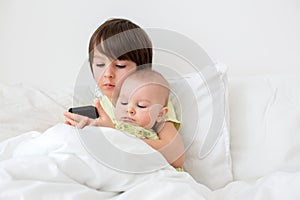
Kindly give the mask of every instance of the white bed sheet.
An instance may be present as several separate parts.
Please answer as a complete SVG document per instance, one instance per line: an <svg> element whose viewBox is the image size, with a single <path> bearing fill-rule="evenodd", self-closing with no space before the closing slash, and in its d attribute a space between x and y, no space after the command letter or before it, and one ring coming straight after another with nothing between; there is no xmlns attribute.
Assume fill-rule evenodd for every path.
<svg viewBox="0 0 300 200"><path fill-rule="evenodd" d="M220 189L212 191L205 186L195 182L188 173L178 173L171 168L167 168L150 174L138 177L123 175L122 179L119 174L110 170L96 161L85 151L71 127L62 124L54 125L63 122L63 113L72 103L72 89L60 89L49 91L43 91L20 85L0 85L0 137L1 141L0 146L0 199L31 199L149 199L196 199L221 200L225 199L232 200L237 199L250 200L275 200L287 199L296 200L300 199L299 187L300 183L300 172L282 172L278 171L258 179L234 181Z"/></svg>
<svg viewBox="0 0 300 200"><path fill-rule="evenodd" d="M35 87L31 87L27 85L20 84L9 85L0 83L0 142L6 139L23 133L29 131L38 131L43 132L48 128L64 120L63 114L72 103L73 96L71 88L61 88L45 90L41 90Z"/></svg>
<svg viewBox="0 0 300 200"><path fill-rule="evenodd" d="M28 199L32 200L37 199L198 199L247 200L275 200L284 199L295 200L300 198L300 193L299 189L300 181L300 172L296 173L278 172L269 175L260 179L251 181L240 181L232 182L222 189L211 191L205 186L195 182L189 174L184 172L178 172L169 166L155 172L142 174L130 174L116 171L96 160L85 150L81 143L75 128L63 124L59 124L42 133L35 131L28 132L0 143L0 199ZM130 140L136 139L129 137L118 131L110 129L114 131L109 133L113 139L123 137L123 140L111 140L118 141L121 146L133 148ZM137 148L141 150L149 151L149 146L139 140L135 140ZM97 127L87 127L86 132L90 128L94 129ZM99 132L105 134L105 130Z"/></svg>

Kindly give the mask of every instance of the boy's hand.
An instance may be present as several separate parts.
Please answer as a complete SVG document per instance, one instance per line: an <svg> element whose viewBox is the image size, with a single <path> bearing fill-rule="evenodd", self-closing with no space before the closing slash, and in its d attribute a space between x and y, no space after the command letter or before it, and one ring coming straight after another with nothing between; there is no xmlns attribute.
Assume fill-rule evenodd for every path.
<svg viewBox="0 0 300 200"><path fill-rule="evenodd" d="M88 118L88 117L72 113L68 112L66 112L64 113L65 119L65 124L66 124L79 128L83 128L86 126L98 126L109 127L114 128L114 125L112 121L100 104L100 102L98 98L95 102L95 106L99 114L99 117L95 119Z"/></svg>

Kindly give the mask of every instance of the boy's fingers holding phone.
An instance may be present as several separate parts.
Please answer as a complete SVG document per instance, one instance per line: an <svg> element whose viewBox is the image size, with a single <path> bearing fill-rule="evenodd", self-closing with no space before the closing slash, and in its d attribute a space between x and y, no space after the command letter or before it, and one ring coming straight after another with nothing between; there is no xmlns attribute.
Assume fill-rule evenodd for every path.
<svg viewBox="0 0 300 200"><path fill-rule="evenodd" d="M65 124L67 124L75 127L76 126L78 128L83 128L88 125L89 125L89 118L87 117L76 114L74 113L66 112L64 113L65 119Z"/></svg>
<svg viewBox="0 0 300 200"><path fill-rule="evenodd" d="M86 117L81 117L77 124L76 125L77 128L81 128L80 129L85 127L85 126L89 125L90 121L90 118Z"/></svg>
<svg viewBox="0 0 300 200"><path fill-rule="evenodd" d="M73 126L77 125L75 124L77 123L73 120L69 118L66 118L65 120L65 124Z"/></svg>
<svg viewBox="0 0 300 200"><path fill-rule="evenodd" d="M65 120L65 122L64 123L68 125L72 125L73 127L73 122L72 124L73 120L73 119L70 118L72 117L69 112L64 112Z"/></svg>
<svg viewBox="0 0 300 200"><path fill-rule="evenodd" d="M68 110L72 110L70 112L66 112L64 113L65 119L65 123L78 128L84 128L84 127L89 125L93 126L97 126L114 127L114 125L108 114L106 112L101 105L99 99L95 100L95 107L98 113L97 114L97 118L93 118L87 117L87 112L95 112L95 110L91 111L91 109L89 109L93 106L78 107L70 109ZM82 113L82 115L80 114L75 114L78 113Z"/></svg>

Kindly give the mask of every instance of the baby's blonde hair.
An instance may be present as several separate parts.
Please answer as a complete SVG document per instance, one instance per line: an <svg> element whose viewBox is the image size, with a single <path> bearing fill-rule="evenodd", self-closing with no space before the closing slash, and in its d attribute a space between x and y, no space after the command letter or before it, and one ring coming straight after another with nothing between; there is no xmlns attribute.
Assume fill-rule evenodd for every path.
<svg viewBox="0 0 300 200"><path fill-rule="evenodd" d="M163 94L160 95L165 95L165 105L162 106L167 106L170 92L169 85L168 81L164 78L162 74L158 72L151 69L143 69L145 70L132 71L134 72L130 73L120 81L115 89L113 96L113 104L115 104L119 95L122 86L126 81L127 80L132 79L137 80L142 82L140 83L145 83L145 85L150 84L154 84L162 88L163 90ZM144 84L140 85L143 86L143 85Z"/></svg>

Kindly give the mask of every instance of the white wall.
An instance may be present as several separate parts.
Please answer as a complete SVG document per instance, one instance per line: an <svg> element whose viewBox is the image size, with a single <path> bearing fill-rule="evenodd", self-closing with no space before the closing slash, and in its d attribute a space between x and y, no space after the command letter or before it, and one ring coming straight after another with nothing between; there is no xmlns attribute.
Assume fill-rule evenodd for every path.
<svg viewBox="0 0 300 200"><path fill-rule="evenodd" d="M0 79L0 83L12 83L23 82L36 85L58 86L62 84L73 85L81 66L87 57L87 48L89 39L94 30L106 19L112 17L125 17L130 19L143 27L159 27L174 30L191 38L201 45L211 57L228 65L230 75L239 75L263 73L300 73L300 56L300 2L296 0L237 0L217 1L191 0L181 1L167 0L163 1L159 0L144 1L136 0L119 1L81 0L0 0Z"/></svg>

